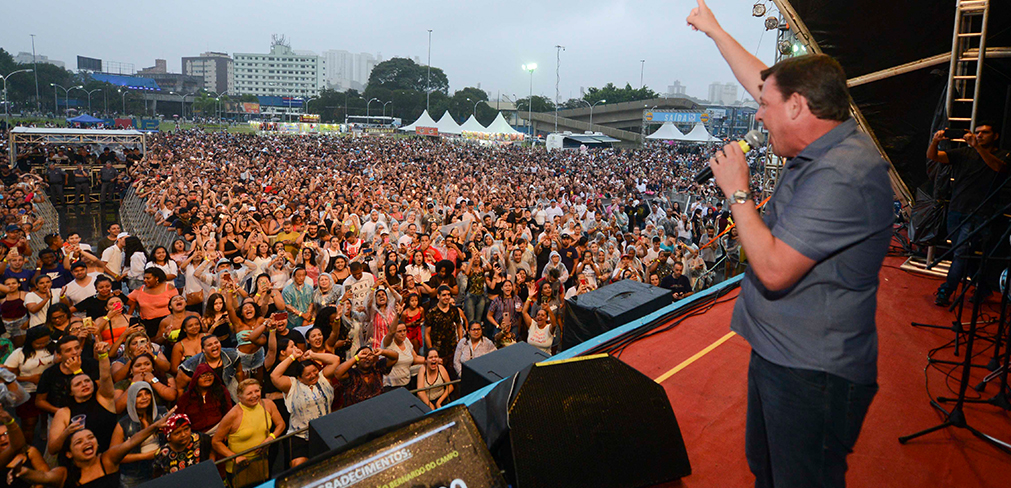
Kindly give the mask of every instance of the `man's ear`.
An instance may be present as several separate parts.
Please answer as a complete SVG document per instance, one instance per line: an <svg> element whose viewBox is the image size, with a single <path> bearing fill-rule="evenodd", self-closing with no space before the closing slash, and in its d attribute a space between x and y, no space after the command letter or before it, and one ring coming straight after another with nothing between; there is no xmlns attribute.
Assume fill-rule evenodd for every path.
<svg viewBox="0 0 1011 488"><path fill-rule="evenodd" d="M800 93L794 92L786 102L786 106L787 112L791 120L795 120L804 114L804 112L810 112L807 99L802 95Z"/></svg>

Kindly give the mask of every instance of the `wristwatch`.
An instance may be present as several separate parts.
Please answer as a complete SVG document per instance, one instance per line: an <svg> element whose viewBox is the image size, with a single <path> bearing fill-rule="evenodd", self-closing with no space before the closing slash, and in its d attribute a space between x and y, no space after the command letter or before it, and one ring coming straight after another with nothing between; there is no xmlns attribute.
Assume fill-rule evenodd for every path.
<svg viewBox="0 0 1011 488"><path fill-rule="evenodd" d="M745 190L737 190L731 195L730 200L730 205L737 204L741 204L746 202L751 199L751 193Z"/></svg>

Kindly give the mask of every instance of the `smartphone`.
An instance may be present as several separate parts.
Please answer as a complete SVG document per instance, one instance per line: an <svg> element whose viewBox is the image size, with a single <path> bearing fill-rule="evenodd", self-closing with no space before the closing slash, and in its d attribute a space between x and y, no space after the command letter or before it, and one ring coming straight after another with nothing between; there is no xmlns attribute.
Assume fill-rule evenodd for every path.
<svg viewBox="0 0 1011 488"><path fill-rule="evenodd" d="M129 319L129 324L130 326L139 325L141 320L138 316L134 316Z"/></svg>
<svg viewBox="0 0 1011 488"><path fill-rule="evenodd" d="M963 137L968 130L945 128L944 131L944 137L951 139L959 139Z"/></svg>
<svg viewBox="0 0 1011 488"><path fill-rule="evenodd" d="M283 321L287 321L288 317L288 313L286 312L281 312L277 313L272 314L272 320L278 322Z"/></svg>

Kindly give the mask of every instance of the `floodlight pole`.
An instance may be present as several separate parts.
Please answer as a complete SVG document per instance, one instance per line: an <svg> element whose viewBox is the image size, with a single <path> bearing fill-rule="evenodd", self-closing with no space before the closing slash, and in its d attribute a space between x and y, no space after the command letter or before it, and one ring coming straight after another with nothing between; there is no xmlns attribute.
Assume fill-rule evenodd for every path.
<svg viewBox="0 0 1011 488"><path fill-rule="evenodd" d="M383 103L383 117L385 117L385 109L386 105L391 103L394 101L392 100L388 101ZM392 108L391 110L391 117L392 115Z"/></svg>
<svg viewBox="0 0 1011 488"><path fill-rule="evenodd" d="M37 107L37 111L41 114L41 103L39 91L38 78L37 60L34 41L35 39L35 34L30 34L32 41L33 66L35 82L35 86Z"/></svg>
<svg viewBox="0 0 1011 488"><path fill-rule="evenodd" d="M427 71L426 80L426 111L430 110L430 83L431 61L431 51L432 29L428 29L429 36L428 51Z"/></svg>
<svg viewBox="0 0 1011 488"><path fill-rule="evenodd" d="M15 74L22 72L32 72L34 69L23 69L12 72L5 76L0 75L0 79L2 79L3 83L3 100L5 116L5 127L10 131L9 116L9 109L7 101L7 87L6 83L7 79Z"/></svg>
<svg viewBox="0 0 1011 488"><path fill-rule="evenodd" d="M560 52L565 50L565 47L560 45L556 45L556 92L554 112L555 112L554 123L554 132L558 132L558 107L560 96L559 90L560 76Z"/></svg>
<svg viewBox="0 0 1011 488"><path fill-rule="evenodd" d="M528 121L530 133L532 139L535 137L532 118L532 77L534 72L537 67L536 63L532 63L530 64L522 65L522 68L530 73L530 85L528 103Z"/></svg>

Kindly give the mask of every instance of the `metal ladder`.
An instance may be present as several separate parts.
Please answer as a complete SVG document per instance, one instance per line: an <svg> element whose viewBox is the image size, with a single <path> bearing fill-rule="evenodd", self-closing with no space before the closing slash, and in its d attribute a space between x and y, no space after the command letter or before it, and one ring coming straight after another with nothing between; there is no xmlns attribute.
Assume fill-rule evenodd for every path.
<svg viewBox="0 0 1011 488"><path fill-rule="evenodd" d="M950 128L971 131L975 129L981 77L984 59L989 7L989 0L956 0L956 7L951 56L946 98L946 109ZM966 106L971 107L967 115L965 111ZM964 142L961 138L954 141Z"/></svg>

